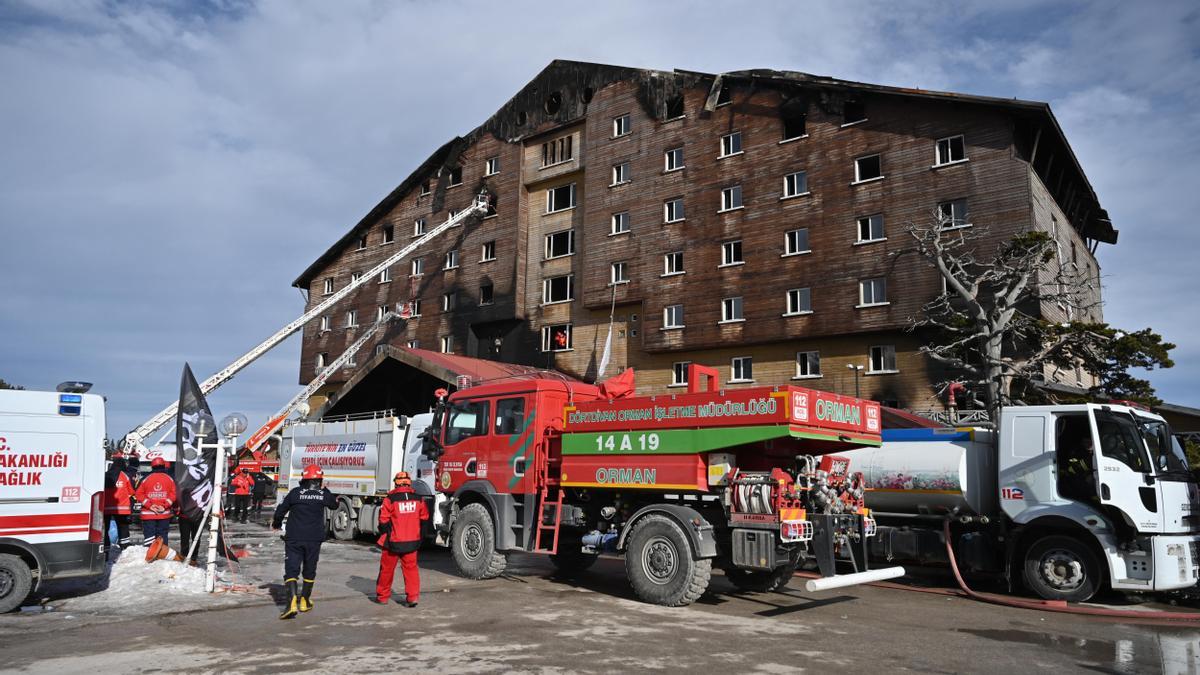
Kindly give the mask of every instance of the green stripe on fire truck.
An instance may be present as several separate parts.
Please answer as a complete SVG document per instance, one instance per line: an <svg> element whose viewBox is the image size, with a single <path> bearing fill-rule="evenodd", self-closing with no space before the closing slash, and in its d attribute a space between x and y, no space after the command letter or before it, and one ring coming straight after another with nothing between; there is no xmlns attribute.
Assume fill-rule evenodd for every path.
<svg viewBox="0 0 1200 675"><path fill-rule="evenodd" d="M789 436L791 432L786 425L771 426L753 426L693 429L674 429L670 430L564 434L562 438L563 455L631 455L691 454L702 453L745 444Z"/></svg>

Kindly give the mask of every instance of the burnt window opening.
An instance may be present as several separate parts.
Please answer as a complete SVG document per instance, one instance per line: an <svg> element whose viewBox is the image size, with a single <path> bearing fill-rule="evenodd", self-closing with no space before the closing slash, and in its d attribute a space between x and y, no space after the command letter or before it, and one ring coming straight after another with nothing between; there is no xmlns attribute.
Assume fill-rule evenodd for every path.
<svg viewBox="0 0 1200 675"><path fill-rule="evenodd" d="M528 118L526 111L519 111L516 116L516 124L519 126L523 126L527 124Z"/></svg>
<svg viewBox="0 0 1200 675"><path fill-rule="evenodd" d="M498 194L488 194L487 199L487 209L485 217L497 215Z"/></svg>
<svg viewBox="0 0 1200 675"><path fill-rule="evenodd" d="M357 250L363 250L367 248L367 236L363 235L358 239L357 246Z"/></svg>
<svg viewBox="0 0 1200 675"><path fill-rule="evenodd" d="M723 85L718 94L716 105L721 106L726 105L732 102L731 90L727 85Z"/></svg>
<svg viewBox="0 0 1200 675"><path fill-rule="evenodd" d="M789 140L804 137L807 133L806 127L807 115L804 113L785 113L782 119L783 125L783 140Z"/></svg>
<svg viewBox="0 0 1200 675"><path fill-rule="evenodd" d="M562 101L562 96L560 92L555 91L548 96L544 104L544 109L547 114L554 115L561 109Z"/></svg>
<svg viewBox="0 0 1200 675"><path fill-rule="evenodd" d="M494 302L494 286L491 284L485 284L480 286L479 295L479 305L483 306L486 305L492 305Z"/></svg>
<svg viewBox="0 0 1200 675"><path fill-rule="evenodd" d="M684 99L682 95L677 95L667 100L666 106L666 119L672 119L682 117L684 116Z"/></svg>
<svg viewBox="0 0 1200 675"><path fill-rule="evenodd" d="M450 168L448 186L451 187L457 186L462 184L463 181L462 166Z"/></svg>
<svg viewBox="0 0 1200 675"><path fill-rule="evenodd" d="M382 230L383 234L382 243L390 243L394 241L395 231L394 225L388 225L383 226Z"/></svg>
<svg viewBox="0 0 1200 675"><path fill-rule="evenodd" d="M426 196L430 194L431 190L431 183L427 180L422 183L420 187L420 196Z"/></svg>
<svg viewBox="0 0 1200 675"><path fill-rule="evenodd" d="M581 92L580 97L582 102L586 104L590 103L594 95L594 90L590 87L585 87Z"/></svg>
<svg viewBox="0 0 1200 675"><path fill-rule="evenodd" d="M573 158L573 137L569 135L542 144L542 168L569 161Z"/></svg>
<svg viewBox="0 0 1200 675"><path fill-rule="evenodd" d="M851 99L844 102L843 107L843 124L851 124L867 120L865 106L862 101L855 99Z"/></svg>

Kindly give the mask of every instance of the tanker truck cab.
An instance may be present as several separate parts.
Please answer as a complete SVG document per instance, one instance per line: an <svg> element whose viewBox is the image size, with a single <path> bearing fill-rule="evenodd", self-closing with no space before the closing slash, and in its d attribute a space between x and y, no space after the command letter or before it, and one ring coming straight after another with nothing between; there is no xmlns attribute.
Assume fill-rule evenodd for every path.
<svg viewBox="0 0 1200 675"><path fill-rule="evenodd" d="M1157 415L1124 405L1085 404L1002 409L998 459L998 494L1002 512L1016 526L1017 546L1026 584L1044 597L1081 600L1095 592L1104 571L1113 589L1129 591L1172 591L1196 585L1200 575L1200 500L1185 455L1165 421Z"/></svg>

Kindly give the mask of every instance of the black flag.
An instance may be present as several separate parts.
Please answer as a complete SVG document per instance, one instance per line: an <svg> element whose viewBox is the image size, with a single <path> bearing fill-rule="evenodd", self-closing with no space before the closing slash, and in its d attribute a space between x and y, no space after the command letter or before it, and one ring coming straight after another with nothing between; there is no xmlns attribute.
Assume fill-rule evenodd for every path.
<svg viewBox="0 0 1200 675"><path fill-rule="evenodd" d="M175 465L175 476L180 507L180 517L199 522L214 497L213 484L216 466L216 445L218 439L211 412L189 366L185 364L182 378L176 425L177 461ZM208 435L200 439L197 427L198 421L205 416L210 420ZM201 452L199 446L202 441L207 447Z"/></svg>

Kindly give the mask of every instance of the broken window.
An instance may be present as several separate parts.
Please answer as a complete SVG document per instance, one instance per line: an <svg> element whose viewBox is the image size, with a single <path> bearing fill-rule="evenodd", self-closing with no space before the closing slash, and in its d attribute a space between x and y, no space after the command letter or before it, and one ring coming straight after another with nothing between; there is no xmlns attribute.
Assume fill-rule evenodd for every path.
<svg viewBox="0 0 1200 675"><path fill-rule="evenodd" d="M782 118L783 128L783 140L789 140L803 137L807 134L806 125L807 116L804 112L787 114Z"/></svg>
<svg viewBox="0 0 1200 675"><path fill-rule="evenodd" d="M575 182L547 190L547 203L546 212L551 213L572 208L576 205L575 198Z"/></svg>
<svg viewBox="0 0 1200 675"><path fill-rule="evenodd" d="M492 305L494 301L494 286L491 284L484 284L480 286L479 295L479 303L481 306L486 305Z"/></svg>
<svg viewBox="0 0 1200 675"><path fill-rule="evenodd" d="M721 137L721 142L720 157L725 157L741 153L742 151L742 141L740 132L733 132Z"/></svg>
<svg viewBox="0 0 1200 675"><path fill-rule="evenodd" d="M357 246L357 250L363 250L367 248L367 236L363 235L358 239Z"/></svg>
<svg viewBox="0 0 1200 675"><path fill-rule="evenodd" d="M382 229L383 236L382 239L383 244L390 243L394 241L394 225L388 224L390 225L384 225Z"/></svg>
<svg viewBox="0 0 1200 675"><path fill-rule="evenodd" d="M666 118L667 120L683 117L685 113L684 102L684 97L680 94L667 100L666 105Z"/></svg>
<svg viewBox="0 0 1200 675"><path fill-rule="evenodd" d="M569 135L542 144L542 168L569 161L573 158L573 137Z"/></svg>
<svg viewBox="0 0 1200 675"><path fill-rule="evenodd" d="M449 170L449 177L448 186L451 187L457 186L462 184L463 178L462 167L455 167Z"/></svg>
<svg viewBox="0 0 1200 675"><path fill-rule="evenodd" d="M881 169L881 155L876 154L858 158L855 161L855 182L861 182L879 178L883 176Z"/></svg>
<svg viewBox="0 0 1200 675"><path fill-rule="evenodd" d="M732 102L731 90L727 85L723 85L719 91L716 106L721 106L726 105Z"/></svg>
<svg viewBox="0 0 1200 675"><path fill-rule="evenodd" d="M573 275L566 275L544 279L543 284L543 304L548 304L561 302L565 302L573 300Z"/></svg>
<svg viewBox="0 0 1200 675"><path fill-rule="evenodd" d="M488 217L497 215L498 194L488 194L487 199L487 209L484 217Z"/></svg>
<svg viewBox="0 0 1200 675"><path fill-rule="evenodd" d="M966 160L964 136L959 135L938 140L936 144L936 165L942 165Z"/></svg>
<svg viewBox="0 0 1200 675"><path fill-rule="evenodd" d="M572 324L559 324L555 325L546 326L542 328L542 349L545 352L556 351L565 351L573 349L572 332Z"/></svg>
<svg viewBox="0 0 1200 675"><path fill-rule="evenodd" d="M562 99L561 93L557 91L553 91L547 98L544 104L544 108L547 114L552 115L556 114L561 109Z"/></svg>
<svg viewBox="0 0 1200 675"><path fill-rule="evenodd" d="M422 182L420 188L420 196L426 196L430 194L431 190L431 182L427 180Z"/></svg>
<svg viewBox="0 0 1200 675"><path fill-rule="evenodd" d="M865 106L862 101L855 99L849 99L843 105L843 124L852 124L866 120L866 115Z"/></svg>
<svg viewBox="0 0 1200 675"><path fill-rule="evenodd" d="M966 198L939 203L938 208L939 219L943 229L953 229L966 227L970 227L968 207Z"/></svg>
<svg viewBox="0 0 1200 675"><path fill-rule="evenodd" d="M861 243L884 240L883 218L881 214L876 214L858 218L858 243Z"/></svg>
<svg viewBox="0 0 1200 675"><path fill-rule="evenodd" d="M575 252L574 247L574 234L573 230L565 230L546 235L545 240L545 259L551 259L571 255Z"/></svg>

